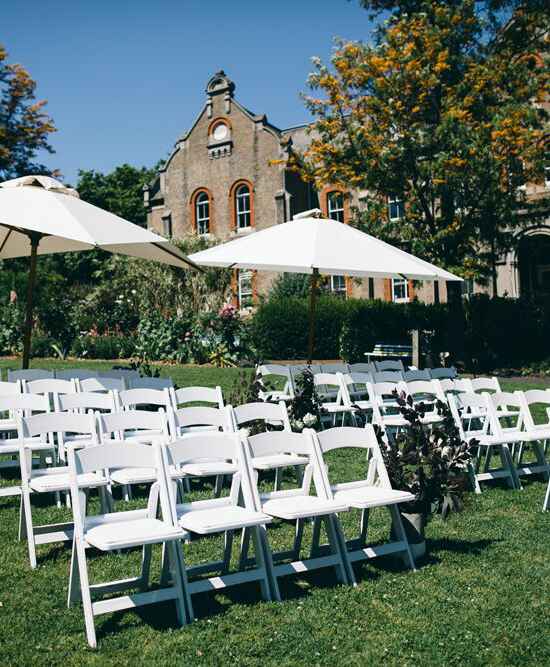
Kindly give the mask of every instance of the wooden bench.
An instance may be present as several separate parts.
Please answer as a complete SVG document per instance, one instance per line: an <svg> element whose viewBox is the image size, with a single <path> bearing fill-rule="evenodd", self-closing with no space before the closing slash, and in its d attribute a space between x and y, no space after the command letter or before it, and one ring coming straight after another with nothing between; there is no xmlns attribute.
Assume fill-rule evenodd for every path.
<svg viewBox="0 0 550 667"><path fill-rule="evenodd" d="M394 344L389 344L377 343L372 352L366 352L367 360L370 362L372 358L412 358L412 345Z"/></svg>

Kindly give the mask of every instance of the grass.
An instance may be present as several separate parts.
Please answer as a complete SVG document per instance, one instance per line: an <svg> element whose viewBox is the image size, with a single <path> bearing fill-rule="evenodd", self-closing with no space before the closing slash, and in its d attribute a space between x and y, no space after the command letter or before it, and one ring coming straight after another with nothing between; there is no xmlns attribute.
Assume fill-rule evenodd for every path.
<svg viewBox="0 0 550 667"><path fill-rule="evenodd" d="M528 480L522 493L494 485L479 496L468 494L466 510L445 523L436 517L427 528L429 556L416 573L409 572L397 561L387 557L361 566L357 571L359 586L355 589L338 585L331 571L286 579L282 586L283 603L263 603L255 584L229 593L201 595L194 600L198 619L191 627L176 628L173 607L169 604L97 618L99 649L94 652L86 647L82 609L65 607L70 551L66 545L39 546L39 568L32 572L28 566L26 545L17 541L18 501L0 498L0 656L4 665L104 664L279 665L358 665L373 664L406 665L501 665L550 664L550 514L540 512L545 488L541 480ZM237 375L237 371L176 366L163 369L180 384L220 384L227 390ZM139 552L128 555L92 556L92 579L121 578L137 572ZM208 538L185 545L185 559L193 564L219 554L220 538ZM330 462L331 471L342 477L361 471L361 464L345 457ZM37 498L36 522L58 521L67 510L60 511ZM390 526L383 510L373 513L373 539L384 539ZM291 543L291 526L278 526L268 531L274 547ZM506 389L533 387L537 382L505 381ZM344 528L350 533L356 517L346 515ZM159 554L156 550L152 576L158 574Z"/></svg>

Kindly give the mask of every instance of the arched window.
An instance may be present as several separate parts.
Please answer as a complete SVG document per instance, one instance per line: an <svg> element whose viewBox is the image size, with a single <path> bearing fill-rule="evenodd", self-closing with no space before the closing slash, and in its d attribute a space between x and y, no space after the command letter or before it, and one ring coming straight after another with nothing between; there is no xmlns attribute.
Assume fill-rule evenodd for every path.
<svg viewBox="0 0 550 667"><path fill-rule="evenodd" d="M344 197L343 193L339 191L332 191L327 193L327 212L328 218L343 223L345 220Z"/></svg>
<svg viewBox="0 0 550 667"><path fill-rule="evenodd" d="M236 226L237 230L251 227L251 200L250 189L247 184L240 184L235 191L235 212Z"/></svg>
<svg viewBox="0 0 550 667"><path fill-rule="evenodd" d="M210 229L210 200L208 194L203 191L198 194L195 200L195 219L197 234L200 235L205 235L209 233Z"/></svg>

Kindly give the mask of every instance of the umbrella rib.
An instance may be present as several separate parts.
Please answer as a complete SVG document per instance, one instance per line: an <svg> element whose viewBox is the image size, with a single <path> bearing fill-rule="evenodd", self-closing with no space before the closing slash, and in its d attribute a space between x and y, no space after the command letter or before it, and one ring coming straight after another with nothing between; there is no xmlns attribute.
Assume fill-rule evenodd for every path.
<svg viewBox="0 0 550 667"><path fill-rule="evenodd" d="M0 247L0 253L2 252L9 238L13 231L13 229L9 228L7 234L2 242L1 246Z"/></svg>
<svg viewBox="0 0 550 667"><path fill-rule="evenodd" d="M203 268L197 265L186 257L182 257L168 248L156 242L154 242L151 244L160 250L165 252L175 258L186 263L193 268L198 270L204 273L205 271Z"/></svg>

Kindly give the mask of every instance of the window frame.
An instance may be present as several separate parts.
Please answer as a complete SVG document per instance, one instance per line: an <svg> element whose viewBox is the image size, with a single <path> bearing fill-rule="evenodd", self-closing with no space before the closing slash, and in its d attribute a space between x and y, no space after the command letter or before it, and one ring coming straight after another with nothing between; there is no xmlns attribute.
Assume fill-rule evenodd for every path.
<svg viewBox="0 0 550 667"><path fill-rule="evenodd" d="M405 212L404 207L405 200L401 198L396 195L388 195L387 200L387 205L388 217L390 221L403 220ZM393 205L397 208L398 215L392 217L391 213ZM401 213L398 212L401 208Z"/></svg>
<svg viewBox="0 0 550 667"><path fill-rule="evenodd" d="M195 230L199 236L206 236L210 234L211 210L211 199L209 194L206 190L201 190L196 193L194 200L194 214ZM206 206L207 211L207 215L203 217L200 217L199 208ZM201 230L201 224L206 223L206 231Z"/></svg>
<svg viewBox="0 0 550 667"><path fill-rule="evenodd" d="M239 179L233 183L229 191L230 205L230 209L232 213L232 228L235 233L245 233L255 227L254 204L254 191L253 184L249 181L245 179ZM238 205L239 201L238 196L243 187L248 188L248 209L239 210ZM248 215L249 224L246 226L239 226L242 215Z"/></svg>
<svg viewBox="0 0 550 667"><path fill-rule="evenodd" d="M346 276L342 274L336 275L329 275L330 282L329 280L330 293L338 297L347 298L347 289ZM342 279L342 286L335 286L335 279Z"/></svg>
<svg viewBox="0 0 550 667"><path fill-rule="evenodd" d="M243 270L239 269L237 272L237 298L238 308L241 310L252 307L254 300L254 287L253 283L254 277L254 272L248 268ZM242 285L242 280L249 280L250 284L250 291L243 292ZM250 298L250 303L246 305L243 304L243 298Z"/></svg>
<svg viewBox="0 0 550 667"><path fill-rule="evenodd" d="M391 287L392 303L410 303L410 296L409 281L405 278L391 278ZM405 296L396 296L396 288L400 289L400 287L404 286L405 292Z"/></svg>
<svg viewBox="0 0 550 667"><path fill-rule="evenodd" d="M173 234L173 230L171 214L166 215L161 217L162 229L162 235L168 238L172 238Z"/></svg>
<svg viewBox="0 0 550 667"><path fill-rule="evenodd" d="M340 190L331 190L326 193L326 202L327 218L343 223L345 223L346 219L346 211L345 206L344 193ZM341 206L336 207L332 208L332 199L335 197L341 199ZM335 213L337 217L333 217Z"/></svg>

